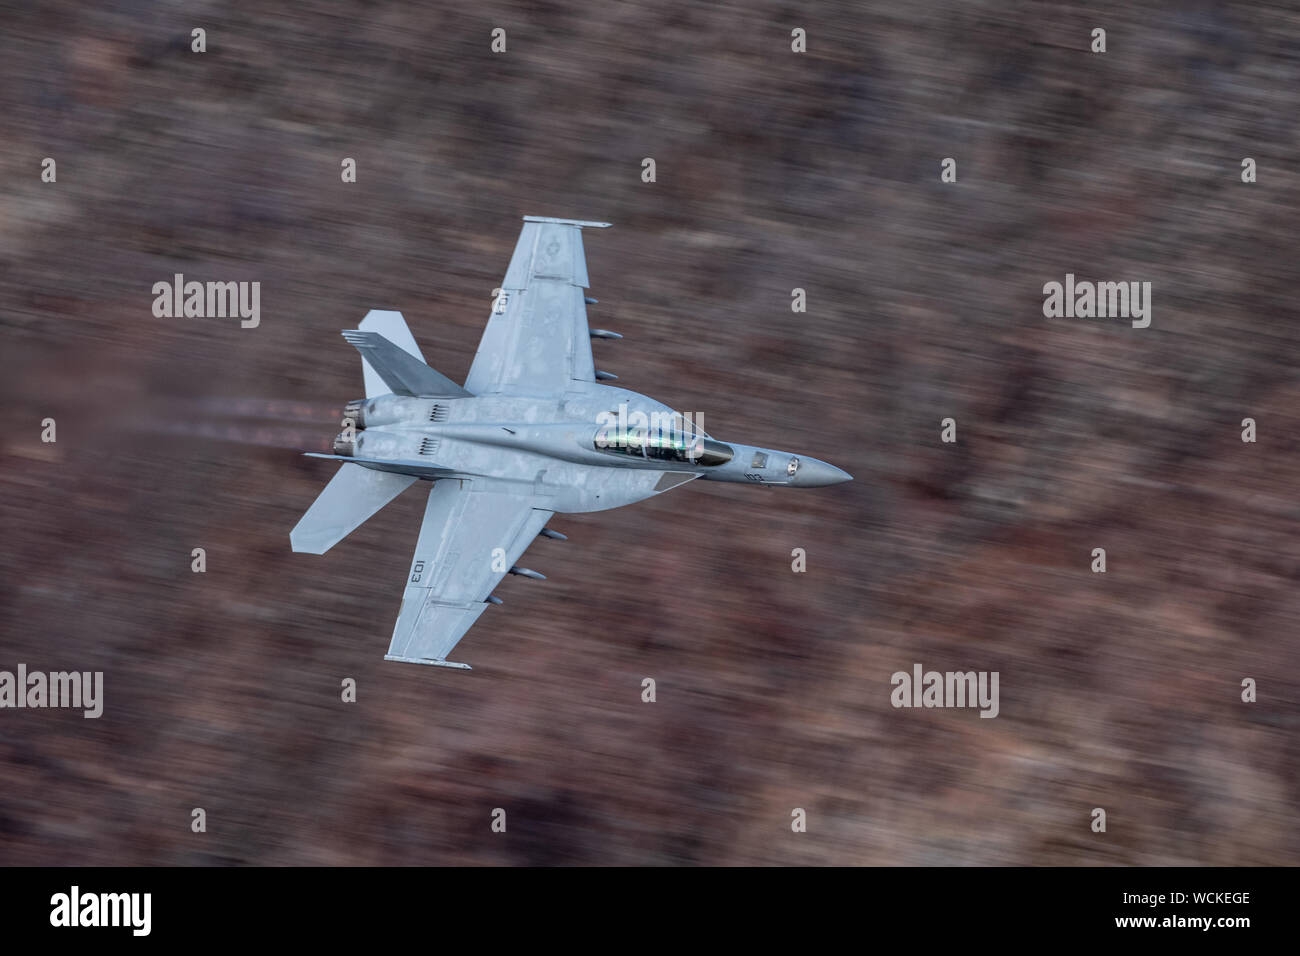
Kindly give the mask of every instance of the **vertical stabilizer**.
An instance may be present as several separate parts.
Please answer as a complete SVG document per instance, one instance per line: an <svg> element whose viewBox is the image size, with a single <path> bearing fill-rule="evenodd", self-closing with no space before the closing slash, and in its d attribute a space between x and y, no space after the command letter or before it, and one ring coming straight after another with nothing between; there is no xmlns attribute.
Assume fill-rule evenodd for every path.
<svg viewBox="0 0 1300 956"><path fill-rule="evenodd" d="M357 328L363 331L376 332L405 352L413 356L422 363L428 364L405 321L401 311L370 310ZM363 368L365 387L365 394L367 398L388 394L390 390L382 378L363 357Z"/></svg>

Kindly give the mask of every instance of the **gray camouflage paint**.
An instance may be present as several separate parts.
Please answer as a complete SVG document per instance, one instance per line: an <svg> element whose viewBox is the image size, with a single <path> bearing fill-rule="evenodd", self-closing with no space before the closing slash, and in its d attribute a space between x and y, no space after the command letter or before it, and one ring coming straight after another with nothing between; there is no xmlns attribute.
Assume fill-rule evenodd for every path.
<svg viewBox="0 0 1300 956"><path fill-rule="evenodd" d="M358 420L354 439L342 434L335 446L344 465L290 534L294 550L322 554L413 483L422 479L433 483L387 660L465 668L444 658L490 603L501 603L490 592L506 573L539 576L514 564L554 513L594 512L629 505L694 479L803 487L824 486L850 480L848 473L817 459L762 447L727 443L732 458L724 463L636 458L595 447L600 416L625 408L628 418L676 415L671 407L625 388L602 384L592 357L584 291L589 284L580 230L609 224L527 217L463 389L429 368L400 313L374 310L355 331L343 333L362 353L367 397L348 406ZM415 365L392 346L420 360Z"/></svg>

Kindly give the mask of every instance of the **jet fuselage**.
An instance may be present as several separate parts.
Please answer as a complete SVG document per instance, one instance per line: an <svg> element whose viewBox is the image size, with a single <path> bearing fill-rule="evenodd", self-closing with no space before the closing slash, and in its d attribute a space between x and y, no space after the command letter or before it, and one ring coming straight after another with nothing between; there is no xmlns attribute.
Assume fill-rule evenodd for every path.
<svg viewBox="0 0 1300 956"><path fill-rule="evenodd" d="M429 477L471 477L526 484L533 493L553 497L554 512L594 512L633 503L695 478L741 483L811 487L849 481L849 474L814 458L769 448L716 441L667 406L631 390L602 384L577 382L560 400L502 394L453 398L423 398L389 395L349 403L344 417L352 423L335 441L335 453L363 464L385 462L383 470Z"/></svg>

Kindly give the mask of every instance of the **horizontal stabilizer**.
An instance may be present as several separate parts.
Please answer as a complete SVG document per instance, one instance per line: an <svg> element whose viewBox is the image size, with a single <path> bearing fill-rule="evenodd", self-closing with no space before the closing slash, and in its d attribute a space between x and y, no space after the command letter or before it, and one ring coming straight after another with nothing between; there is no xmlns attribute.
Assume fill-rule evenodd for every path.
<svg viewBox="0 0 1300 956"><path fill-rule="evenodd" d="M292 550L322 555L417 480L416 476L401 475L367 469L348 461L338 471L291 532Z"/></svg>
<svg viewBox="0 0 1300 956"><path fill-rule="evenodd" d="M383 381L393 394L415 397L434 398L455 398L471 396L469 392L378 333L373 331L347 330L341 333L347 341L359 350L366 363Z"/></svg>

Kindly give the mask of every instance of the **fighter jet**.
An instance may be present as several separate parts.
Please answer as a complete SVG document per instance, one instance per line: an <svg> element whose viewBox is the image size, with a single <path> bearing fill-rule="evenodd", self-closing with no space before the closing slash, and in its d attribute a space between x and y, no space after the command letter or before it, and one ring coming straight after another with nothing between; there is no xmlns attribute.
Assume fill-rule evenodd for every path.
<svg viewBox="0 0 1300 956"><path fill-rule="evenodd" d="M608 227L608 223L527 216L464 386L429 367L400 312L371 310L356 329L341 333L361 353L366 397L347 404L333 454L311 455L344 462L290 534L293 551L323 554L416 481L429 482L427 503L398 618L385 660L470 669L446 658L487 607L504 603L492 592L507 573L541 581L544 576L517 563L537 536L565 541L564 535L545 526L553 514L602 511L644 500L696 479L802 488L828 486L852 479L844 470L805 455L717 440L694 418L639 393L605 383L617 377L594 367L591 339L617 340L621 335L587 326L588 276L581 230Z"/></svg>

